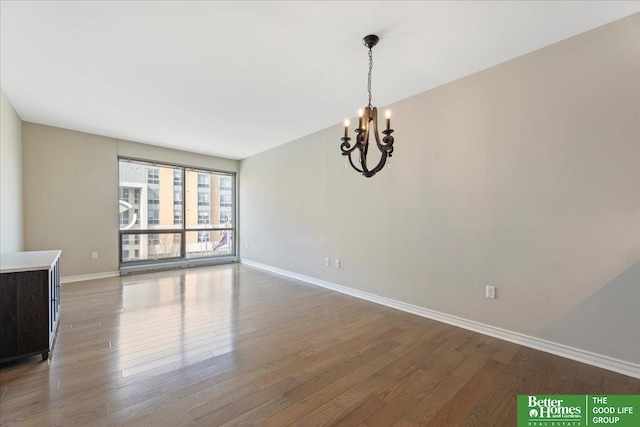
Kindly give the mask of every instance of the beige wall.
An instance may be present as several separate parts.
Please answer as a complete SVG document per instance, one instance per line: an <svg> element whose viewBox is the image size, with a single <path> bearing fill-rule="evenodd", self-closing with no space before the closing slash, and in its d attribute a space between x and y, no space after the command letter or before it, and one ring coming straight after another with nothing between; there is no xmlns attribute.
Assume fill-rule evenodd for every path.
<svg viewBox="0 0 640 427"><path fill-rule="evenodd" d="M237 161L190 153L58 128L25 122L23 126L23 147L25 250L61 249L63 253L61 261L62 277L118 271L118 156L168 162L235 172L239 166ZM91 255L94 251L99 253L99 259L92 259Z"/></svg>
<svg viewBox="0 0 640 427"><path fill-rule="evenodd" d="M160 162L166 162L174 164L205 168L219 171L238 172L238 161L172 149L122 140L117 140L117 148L119 156L147 160L154 160Z"/></svg>
<svg viewBox="0 0 640 427"><path fill-rule="evenodd" d="M21 131L22 121L1 89L0 90L0 224L0 252L15 252L23 250L23 206L22 175L22 136Z"/></svg>
<svg viewBox="0 0 640 427"><path fill-rule="evenodd" d="M631 362L640 364L640 285L640 167L640 15L635 15L391 105L397 146L391 168L368 180L345 168L338 144L343 129L338 125L241 161L240 176L241 257L348 287ZM484 287L489 284L497 287L497 300L484 299ZM324 267L324 257L342 260L342 269Z"/></svg>
<svg viewBox="0 0 640 427"><path fill-rule="evenodd" d="M114 207L118 205L118 170L116 144L115 139L26 122L23 125L23 147L25 226L25 250L62 249L61 272L63 276L69 276L116 271L118 267L118 249L117 245L118 215ZM99 253L99 259L92 259L91 254L94 250Z"/></svg>

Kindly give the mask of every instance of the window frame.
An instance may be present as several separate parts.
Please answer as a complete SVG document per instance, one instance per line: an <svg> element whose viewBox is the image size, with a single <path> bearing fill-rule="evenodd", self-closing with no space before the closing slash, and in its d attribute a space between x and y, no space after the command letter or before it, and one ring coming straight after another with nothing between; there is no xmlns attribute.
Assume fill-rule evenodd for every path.
<svg viewBox="0 0 640 427"><path fill-rule="evenodd" d="M177 224L163 225L168 228L155 228L164 226L161 224L151 224L154 228L123 230L119 229L118 247L119 251L119 263L120 267L169 262L179 260L210 259L237 257L237 210L237 172L203 168L186 165L121 156L118 156L118 169L119 173L118 186L120 192L120 166L121 162L138 164L148 168L163 167L174 169L173 179L176 169L181 169L182 204L171 204L175 208L180 208L182 220L179 228L172 228ZM225 188L225 192L231 191L231 210L228 215L231 220L232 227L220 224L216 227L212 225L210 216L208 224L187 225L186 215L187 207L187 200L186 177L187 171L195 172L210 175L217 175L230 178L231 190ZM148 259L133 261L123 261L123 237L134 235L139 239L139 235L149 235L152 234L181 234L180 256L160 259ZM187 233L205 231L224 231L230 231L233 238L230 253L216 255L194 256L187 257ZM152 185L154 190L160 192L157 188L160 183L149 183L148 170L144 176L144 186ZM211 188L211 181L208 177L208 187L200 187L200 180L196 183L195 192L200 188ZM197 211L199 207L197 197L195 203L191 208ZM171 188L179 187L172 178ZM149 201L148 196L146 201L140 198L140 203ZM158 170L157 175L159 180L160 174Z"/></svg>

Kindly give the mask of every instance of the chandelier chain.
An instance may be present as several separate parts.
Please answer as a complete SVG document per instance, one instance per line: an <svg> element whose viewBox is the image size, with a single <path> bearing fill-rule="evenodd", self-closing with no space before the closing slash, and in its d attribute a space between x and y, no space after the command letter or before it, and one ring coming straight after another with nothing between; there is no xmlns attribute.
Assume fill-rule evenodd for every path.
<svg viewBox="0 0 640 427"><path fill-rule="evenodd" d="M372 102L371 104L372 98L372 92L371 88L372 72L373 61L372 56L372 49L369 49L369 55L368 53L369 58L369 62L368 81L368 96L369 100L368 105L369 108L372 108Z"/></svg>

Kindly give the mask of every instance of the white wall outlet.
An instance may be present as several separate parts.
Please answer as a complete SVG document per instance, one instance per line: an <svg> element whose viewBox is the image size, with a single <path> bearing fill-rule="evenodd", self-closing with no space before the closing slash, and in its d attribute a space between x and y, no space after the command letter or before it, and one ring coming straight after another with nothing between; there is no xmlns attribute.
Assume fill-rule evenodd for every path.
<svg viewBox="0 0 640 427"><path fill-rule="evenodd" d="M339 260L335 260L335 268L340 269L341 267L341 261Z"/></svg>
<svg viewBox="0 0 640 427"><path fill-rule="evenodd" d="M98 259L98 252L92 252L92 259Z"/></svg>
<svg viewBox="0 0 640 427"><path fill-rule="evenodd" d="M496 299L496 290L495 286L486 286L486 298Z"/></svg>
<svg viewBox="0 0 640 427"><path fill-rule="evenodd" d="M330 258L326 257L328 258L325 258L325 265L328 267L330 267Z"/></svg>

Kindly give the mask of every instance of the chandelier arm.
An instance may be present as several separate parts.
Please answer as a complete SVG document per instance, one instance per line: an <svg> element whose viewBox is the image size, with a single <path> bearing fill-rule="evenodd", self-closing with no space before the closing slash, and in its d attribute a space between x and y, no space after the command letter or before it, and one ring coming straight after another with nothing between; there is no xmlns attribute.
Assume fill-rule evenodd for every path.
<svg viewBox="0 0 640 427"><path fill-rule="evenodd" d="M353 162L351 156L351 151L348 155L349 163L351 164L352 168L359 172L360 173L364 173L364 171L358 168Z"/></svg>
<svg viewBox="0 0 640 427"><path fill-rule="evenodd" d="M344 150L343 148L342 153L345 155L349 154L354 151L357 146L354 145L354 146L349 149Z"/></svg>
<svg viewBox="0 0 640 427"><path fill-rule="evenodd" d="M383 148L391 154L393 150L394 137L390 135L393 133L393 129L390 129L383 132L384 136L383 139L382 148Z"/></svg>
<svg viewBox="0 0 640 427"><path fill-rule="evenodd" d="M384 138L388 140L390 144L386 144L380 140L377 117L377 108L374 106L371 112L371 116L373 123L373 132L376 140L376 144L381 154L380 160L376 166L372 170L368 171L370 173L364 176L370 177L374 175L378 172L383 169L384 165L386 164L387 158L392 152L393 148L393 138L388 136Z"/></svg>
<svg viewBox="0 0 640 427"><path fill-rule="evenodd" d="M360 163L362 168L362 172L364 173L368 172L367 163L368 144L367 140L362 147L361 145L360 152Z"/></svg>
<svg viewBox="0 0 640 427"><path fill-rule="evenodd" d="M372 112L372 118L374 125L374 134L378 148L382 153L383 150L382 144L379 137L378 125L377 116L377 107L373 107Z"/></svg>
<svg viewBox="0 0 640 427"><path fill-rule="evenodd" d="M357 144L354 144L352 147L349 142L351 138L342 138L341 140L343 141L340 147L343 154L343 155L347 155L347 154L352 152L353 151L357 148Z"/></svg>
<svg viewBox="0 0 640 427"><path fill-rule="evenodd" d="M394 138L390 135L393 133L393 129L388 129L382 132L385 136L383 137L381 141L378 129L378 124L376 119L374 126L376 143L378 148L381 152L386 152L390 155L393 151L393 146ZM377 120L377 113L376 118Z"/></svg>
<svg viewBox="0 0 640 427"><path fill-rule="evenodd" d="M370 171L372 177L375 173L376 173L383 169L386 163L388 155L387 151L382 151L381 153L381 157L378 163L375 168Z"/></svg>
<svg viewBox="0 0 640 427"><path fill-rule="evenodd" d="M363 127L364 127L363 131L364 133L361 139L360 152L360 162L364 173L368 173L369 171L367 164L368 153L369 147L369 142L370 132L371 128L370 121L372 114L371 108L367 106L364 112Z"/></svg>
<svg viewBox="0 0 640 427"><path fill-rule="evenodd" d="M378 128L377 113L377 108L374 106L373 110L374 134L376 140L376 144L380 152L386 152L390 154L392 152L393 138L389 135L394 131L390 129L382 132L386 135L381 141Z"/></svg>
<svg viewBox="0 0 640 427"><path fill-rule="evenodd" d="M366 125L364 137L362 141L362 145L364 153L364 154L365 159L368 155L369 144L370 130L369 124Z"/></svg>
<svg viewBox="0 0 640 427"><path fill-rule="evenodd" d="M385 151L387 152L392 151L394 139L390 134L393 130L384 131L383 134L387 135L381 140L378 133L376 128L375 136L377 148L381 151Z"/></svg>

